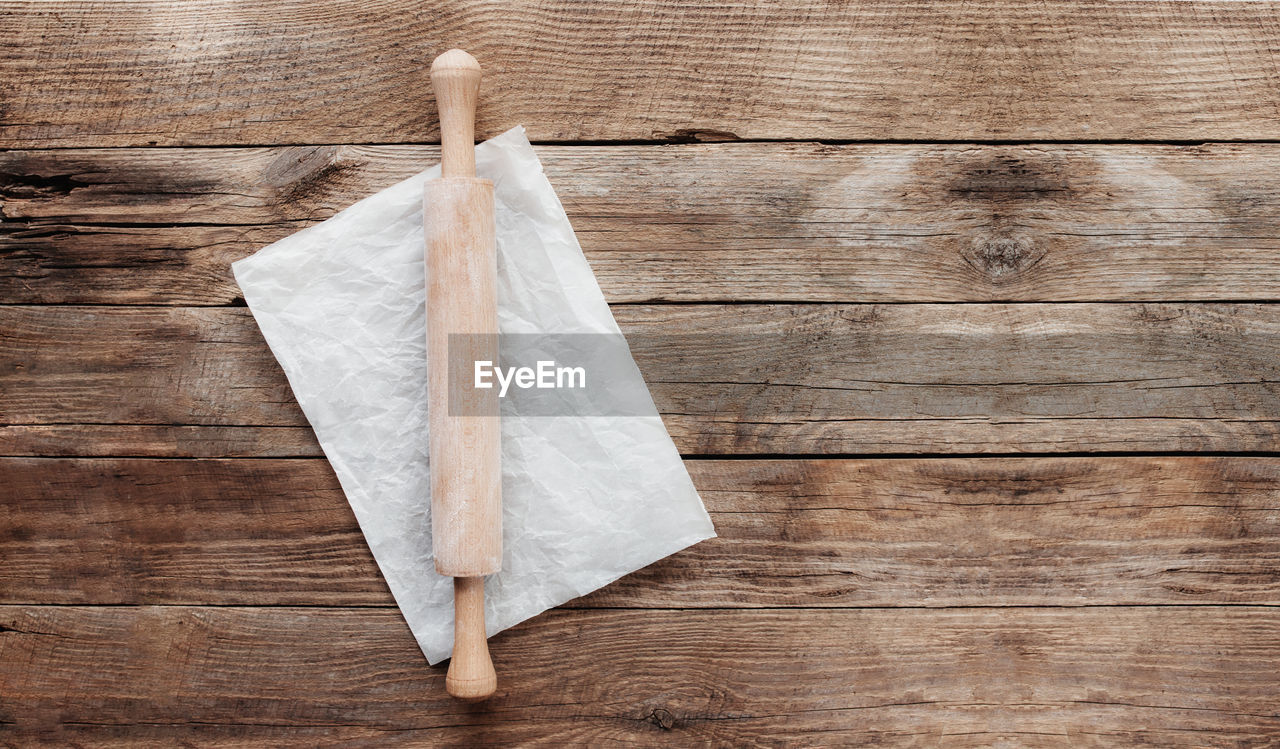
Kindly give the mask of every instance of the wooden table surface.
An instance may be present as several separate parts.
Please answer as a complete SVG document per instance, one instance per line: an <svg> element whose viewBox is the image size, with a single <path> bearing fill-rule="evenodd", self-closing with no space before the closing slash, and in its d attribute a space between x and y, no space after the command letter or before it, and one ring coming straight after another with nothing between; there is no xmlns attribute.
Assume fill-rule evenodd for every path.
<svg viewBox="0 0 1280 749"><path fill-rule="evenodd" d="M1280 22L1280 4L1199 2L666 3L484 2L5 2L0 18L0 540L0 745L497 745L1280 746ZM489 69L478 127L485 138L524 123L625 332L769 333L775 347L636 348L636 357L721 535L493 638L501 693L483 708L452 703L400 617L335 479L229 273L229 264L433 163L438 128L424 67L448 45L469 48Z"/></svg>

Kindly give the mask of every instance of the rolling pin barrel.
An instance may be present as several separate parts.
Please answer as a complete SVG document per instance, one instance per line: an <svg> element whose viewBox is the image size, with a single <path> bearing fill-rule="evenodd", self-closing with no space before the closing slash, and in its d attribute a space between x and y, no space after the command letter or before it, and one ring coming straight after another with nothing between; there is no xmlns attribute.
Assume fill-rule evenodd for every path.
<svg viewBox="0 0 1280 749"><path fill-rule="evenodd" d="M424 224L426 239L427 326L432 536L436 570L454 578L455 642L446 682L450 694L465 699L484 699L496 691L496 675L487 648L484 619L484 576L499 571L501 564L501 509L500 434L496 391L469 390L461 401L450 402L449 368L480 360L497 361L496 259L493 183L475 178L474 119L481 74L479 65L468 53L454 49L439 56L432 65L431 76L441 117L442 178L426 183L424 198Z"/></svg>
<svg viewBox="0 0 1280 749"><path fill-rule="evenodd" d="M496 271L492 183L474 178L449 178L426 183L423 215L428 239L427 280L428 383L433 550L437 572L454 577L474 577L496 573L501 565L500 431L495 390L452 388L448 377L452 366L456 378L468 375L473 361L496 361L497 314L495 300Z"/></svg>

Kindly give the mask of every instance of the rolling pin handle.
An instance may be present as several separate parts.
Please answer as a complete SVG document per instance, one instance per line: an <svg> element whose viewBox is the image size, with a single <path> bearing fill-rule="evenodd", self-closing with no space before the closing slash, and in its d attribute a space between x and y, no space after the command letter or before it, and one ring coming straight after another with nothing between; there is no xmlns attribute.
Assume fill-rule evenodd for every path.
<svg viewBox="0 0 1280 749"><path fill-rule="evenodd" d="M496 673L488 650L484 620L484 577L454 577L455 636L452 657L446 677L446 685L448 693L456 698L469 701L483 700L493 695L496 690Z"/></svg>
<svg viewBox="0 0 1280 749"><path fill-rule="evenodd" d="M463 50L453 48L437 57L432 64L430 74L440 116L442 178L475 177L474 143L475 139L474 124L482 71L475 58Z"/></svg>

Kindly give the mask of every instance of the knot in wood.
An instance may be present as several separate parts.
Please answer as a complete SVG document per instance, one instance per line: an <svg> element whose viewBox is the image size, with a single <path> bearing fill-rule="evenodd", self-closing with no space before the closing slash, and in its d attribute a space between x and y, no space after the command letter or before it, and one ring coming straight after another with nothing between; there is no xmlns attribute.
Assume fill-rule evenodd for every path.
<svg viewBox="0 0 1280 749"><path fill-rule="evenodd" d="M1044 254L1029 237L1021 236L991 237L976 237L963 255L967 263L991 279L996 280L1025 270L1039 261Z"/></svg>
<svg viewBox="0 0 1280 749"><path fill-rule="evenodd" d="M648 717L649 721L662 730L669 731L673 729L676 721L674 715L667 710L662 708L655 708Z"/></svg>

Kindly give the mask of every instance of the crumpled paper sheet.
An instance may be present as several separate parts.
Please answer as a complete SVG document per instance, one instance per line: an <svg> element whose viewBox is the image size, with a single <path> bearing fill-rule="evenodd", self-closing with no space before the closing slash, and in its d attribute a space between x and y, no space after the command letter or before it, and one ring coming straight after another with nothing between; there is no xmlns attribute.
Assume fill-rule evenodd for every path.
<svg viewBox="0 0 1280 749"><path fill-rule="evenodd" d="M424 293L424 240L421 203L425 181L440 176L437 166L357 203L328 220L279 241L232 266L250 308L334 470L395 599L427 658L433 664L449 657L452 646L452 580L435 573L431 549ZM655 408L642 417L519 417L504 406L502 428L504 555L502 571L486 581L486 621L489 636L714 535L712 523ZM504 333L620 333L558 199L521 127L477 146L477 173L495 183L500 331ZM634 385L645 387L633 362Z"/></svg>

